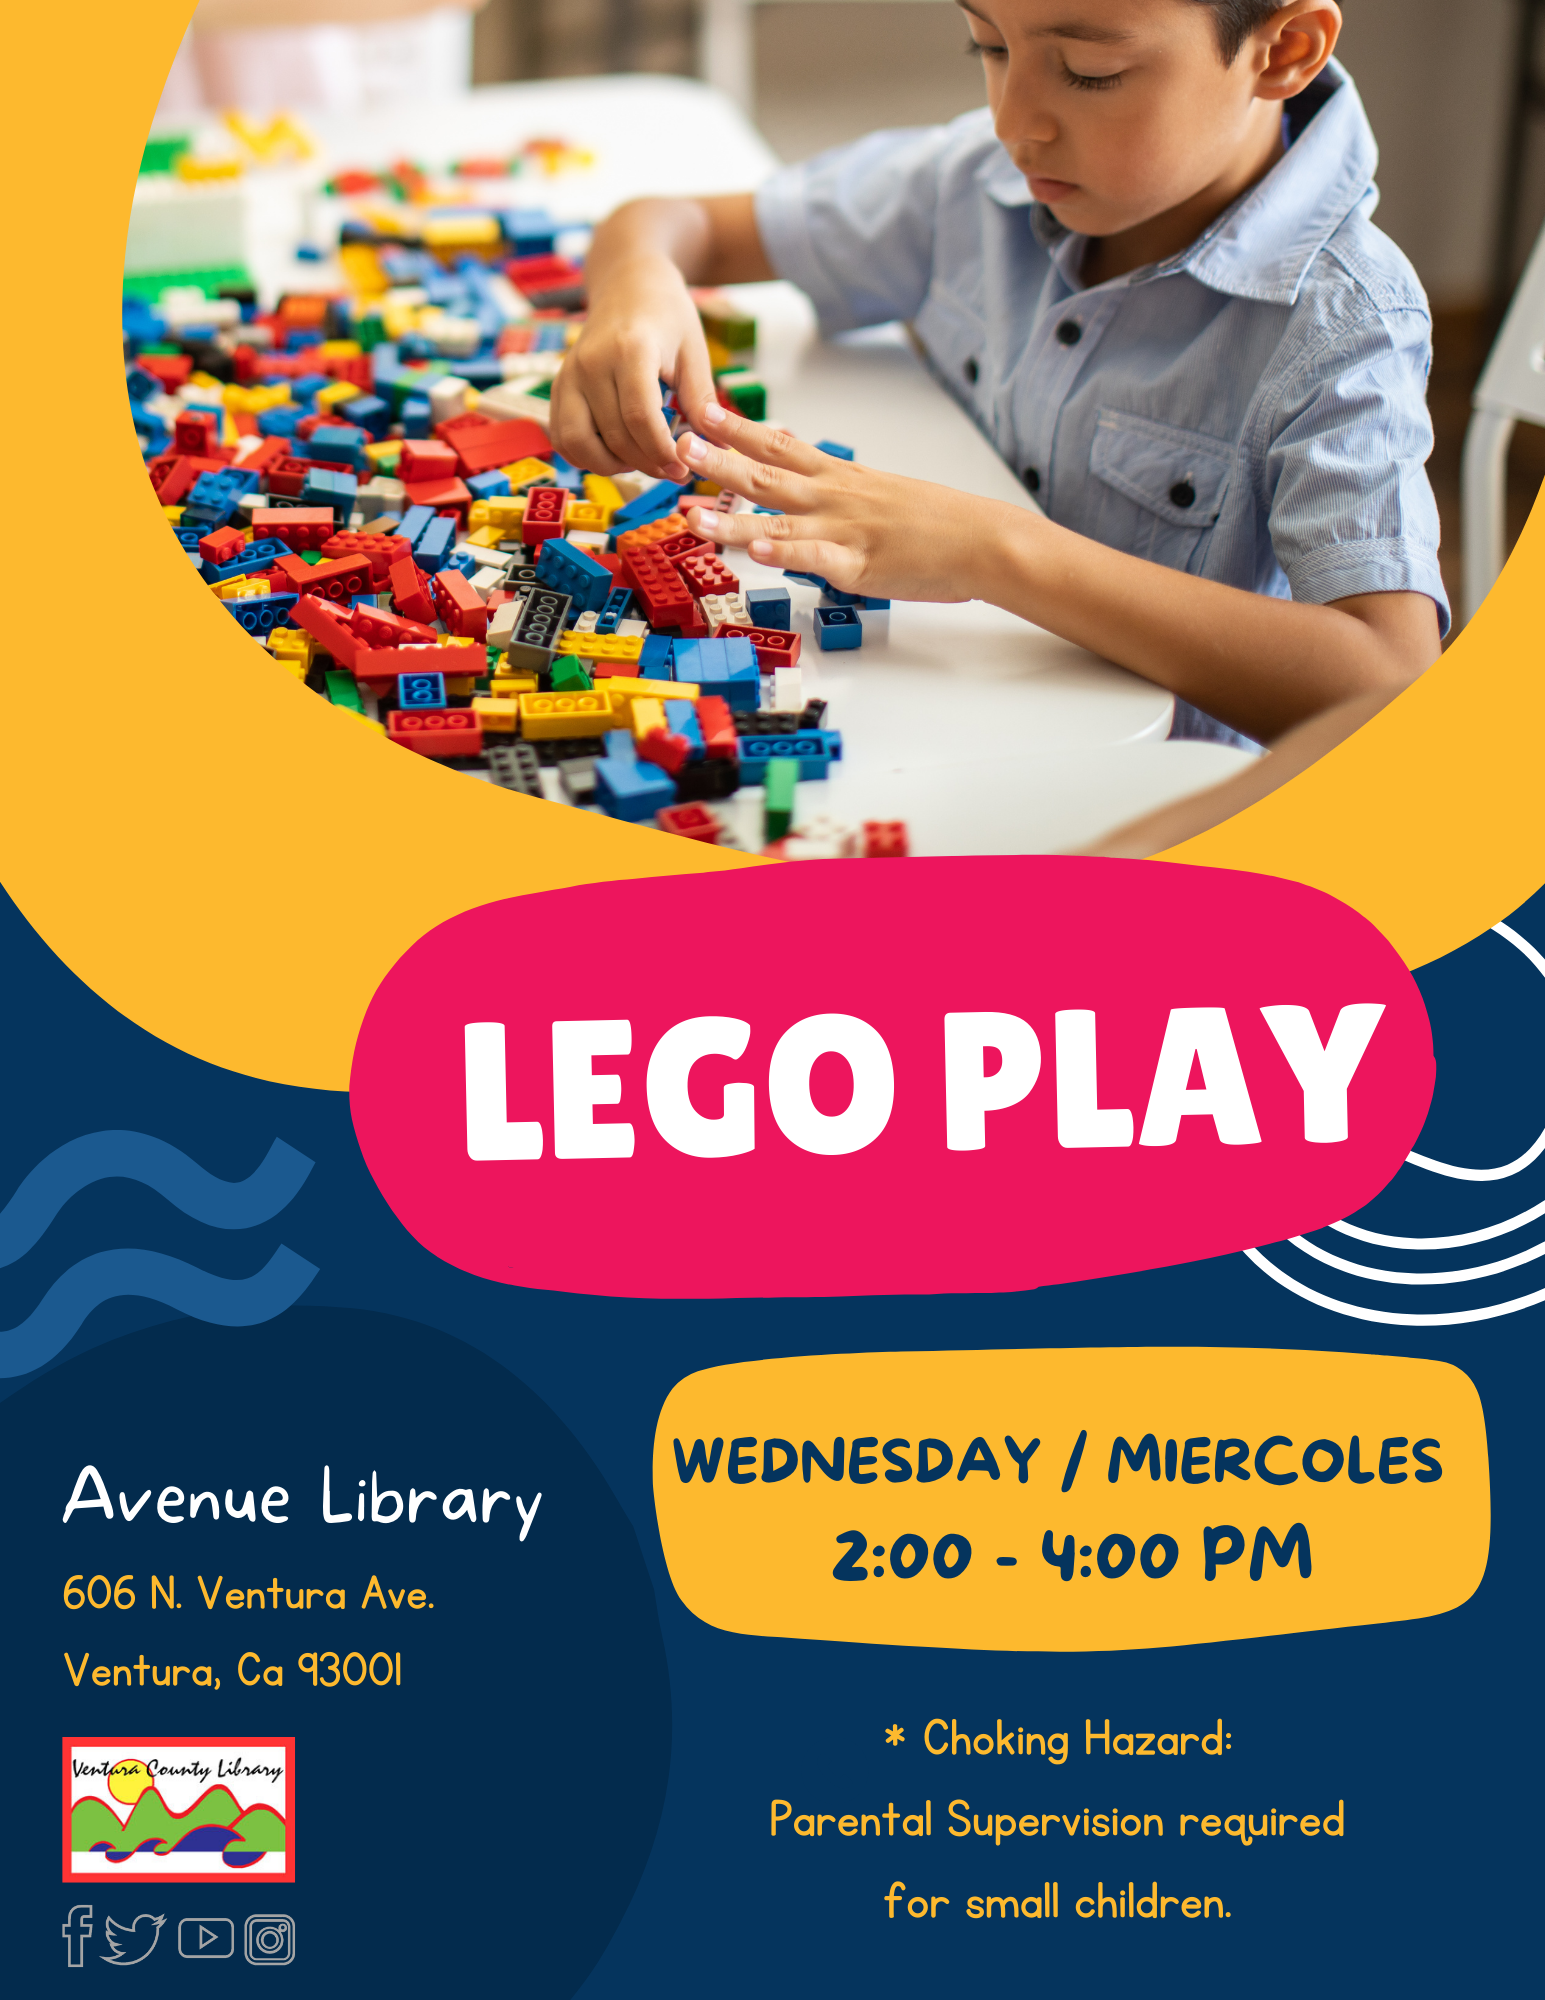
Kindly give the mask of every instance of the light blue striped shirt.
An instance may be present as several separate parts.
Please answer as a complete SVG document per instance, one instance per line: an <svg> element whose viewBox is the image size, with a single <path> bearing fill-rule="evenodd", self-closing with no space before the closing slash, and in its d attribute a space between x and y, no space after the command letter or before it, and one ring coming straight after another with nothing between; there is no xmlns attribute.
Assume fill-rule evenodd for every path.
<svg viewBox="0 0 1545 2000"><path fill-rule="evenodd" d="M1085 238L1067 233L1033 196L981 110L938 128L885 132L773 174L755 197L760 232L772 267L811 296L826 334L898 319L909 321L939 379L961 401L1053 521L1119 550L1249 591L1319 604L1362 593L1414 591L1434 599L1445 632L1450 618L1438 561L1438 514L1424 467L1433 442L1425 395L1431 356L1431 316L1419 281L1403 254L1373 223L1377 146L1351 77L1335 63L1286 112L1288 148L1277 164L1181 254L1097 286L1079 282ZM1179 703L1175 733L1231 738L1231 731Z"/></svg>

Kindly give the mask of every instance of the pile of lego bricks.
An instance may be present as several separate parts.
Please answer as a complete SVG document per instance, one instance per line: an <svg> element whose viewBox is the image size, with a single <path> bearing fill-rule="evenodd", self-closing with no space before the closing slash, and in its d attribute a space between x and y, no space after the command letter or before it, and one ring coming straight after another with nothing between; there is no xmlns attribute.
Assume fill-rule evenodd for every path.
<svg viewBox="0 0 1545 2000"><path fill-rule="evenodd" d="M496 784L711 842L740 845L721 806L745 784L764 787L763 850L798 856L905 853L905 829L886 821L850 829L796 811L797 782L824 778L843 750L823 703L805 701L787 589L744 592L715 547L688 530L681 487L635 475L582 475L554 452L528 385L504 379L485 391L429 354L404 354L405 338L367 345L344 300L288 298L266 316L245 300L235 326L179 329L175 341L126 308L128 386L152 481L177 541L231 615L285 667L325 699L398 745ZM815 618L822 647L851 647L862 640L858 601L829 592ZM470 270L455 275L475 292L481 280Z"/></svg>

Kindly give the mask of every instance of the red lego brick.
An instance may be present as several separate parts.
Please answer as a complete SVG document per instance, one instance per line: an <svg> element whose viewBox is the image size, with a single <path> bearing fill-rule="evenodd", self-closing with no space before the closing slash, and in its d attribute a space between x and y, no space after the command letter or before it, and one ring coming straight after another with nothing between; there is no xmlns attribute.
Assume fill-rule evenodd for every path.
<svg viewBox="0 0 1545 2000"><path fill-rule="evenodd" d="M864 821L862 830L864 858L905 858L910 851L905 822Z"/></svg>
<svg viewBox="0 0 1545 2000"><path fill-rule="evenodd" d="M663 830L686 838L716 845L723 825L716 814L702 804L690 803L661 809L656 815L657 825Z"/></svg>
<svg viewBox="0 0 1545 2000"><path fill-rule="evenodd" d="M346 531L330 535L321 545L321 554L328 559L338 559L352 555L362 555L369 561L373 585L380 587L386 584L391 565L403 556L411 554L411 545L401 536Z"/></svg>
<svg viewBox="0 0 1545 2000"><path fill-rule="evenodd" d="M677 625L681 636L685 638L706 638L710 636L710 627L699 600L689 595L687 605L678 618Z"/></svg>
<svg viewBox="0 0 1545 2000"><path fill-rule="evenodd" d="M291 614L292 622L311 635L341 668L352 671L362 652L359 640L347 622L318 595L301 595Z"/></svg>
<svg viewBox="0 0 1545 2000"><path fill-rule="evenodd" d="M441 672L447 649L436 646L403 646L360 648L351 669L360 687L377 697L391 693L399 676L417 672Z"/></svg>
<svg viewBox="0 0 1545 2000"><path fill-rule="evenodd" d="M289 588L303 596L318 595L341 604L352 596L369 594L372 588L369 560L362 556L310 565L297 556L291 555L281 559L274 567L289 580Z"/></svg>
<svg viewBox="0 0 1545 2000"><path fill-rule="evenodd" d="M429 440L408 440L404 442L396 475L405 482L442 481L455 478L458 473L456 453L448 444L433 439Z"/></svg>
<svg viewBox="0 0 1545 2000"><path fill-rule="evenodd" d="M486 638L488 609L465 575L458 569L445 569L434 576L431 587L435 607L448 633L480 642Z"/></svg>
<svg viewBox="0 0 1545 2000"><path fill-rule="evenodd" d="M137 365L156 378L168 394L174 394L185 385L192 371L193 364L190 355L180 354L143 354L137 357Z"/></svg>
<svg viewBox="0 0 1545 2000"><path fill-rule="evenodd" d="M257 379L259 357L257 351L250 344L242 343L236 346L232 355L233 369L237 385L248 386Z"/></svg>
<svg viewBox="0 0 1545 2000"><path fill-rule="evenodd" d="M689 532L685 518L679 512L626 531L618 536L616 545L619 552L626 555L636 548L655 545L677 534Z"/></svg>
<svg viewBox="0 0 1545 2000"><path fill-rule="evenodd" d="M403 482L408 506L426 505L439 512L454 513L460 518L464 516L471 503L471 494L461 479L453 478Z"/></svg>
<svg viewBox="0 0 1545 2000"><path fill-rule="evenodd" d="M409 555L394 561L389 570L389 582L394 610L406 618L430 625L436 616L429 590L429 579L417 566Z"/></svg>
<svg viewBox="0 0 1545 2000"><path fill-rule="evenodd" d="M271 467L289 456L290 447L286 439L277 436L264 439L255 450L242 455L241 466L242 470L264 473Z"/></svg>
<svg viewBox="0 0 1545 2000"><path fill-rule="evenodd" d="M470 709L444 709L430 711L394 710L388 718L388 734L390 739L424 755L435 758L469 757L480 755L482 750L482 724Z"/></svg>
<svg viewBox="0 0 1545 2000"><path fill-rule="evenodd" d="M179 451L194 455L212 456L220 441L220 421L214 413L199 410L184 410L177 417L174 428L174 444Z"/></svg>
<svg viewBox="0 0 1545 2000"><path fill-rule="evenodd" d="M147 469L158 499L163 506L176 505L184 499L202 472L222 470L221 461L172 452L164 454L149 462Z"/></svg>
<svg viewBox="0 0 1545 2000"><path fill-rule="evenodd" d="M235 560L246 544L246 539L241 531L232 527L225 527L202 537L198 545L200 557L216 566Z"/></svg>
<svg viewBox="0 0 1545 2000"><path fill-rule="evenodd" d="M584 274L582 268L568 259L552 253L538 253L509 259L504 267L506 277L523 293L542 293L584 285Z"/></svg>
<svg viewBox="0 0 1545 2000"><path fill-rule="evenodd" d="M678 563L685 557L698 555L717 556L716 545L710 541L696 536L689 530L683 529L677 533L654 542L652 546L657 553L673 563Z"/></svg>
<svg viewBox="0 0 1545 2000"><path fill-rule="evenodd" d="M268 468L265 484L269 493L285 497L300 497L308 474L313 468L336 472L337 466L325 466L320 462L288 454Z"/></svg>
<svg viewBox="0 0 1545 2000"><path fill-rule="evenodd" d="M540 424L524 419L510 419L458 430L450 440L455 450L462 478L468 478L510 464L529 456L549 458L553 448L546 431Z"/></svg>
<svg viewBox="0 0 1545 2000"><path fill-rule="evenodd" d="M740 578L714 554L690 554L674 560L674 566L695 598L711 595L734 595L740 589Z"/></svg>
<svg viewBox="0 0 1545 2000"><path fill-rule="evenodd" d="M802 634L795 632L726 623L719 627L716 636L721 638L744 637L750 639L760 669L765 672L775 671L778 667L790 667L798 663L802 645Z"/></svg>
<svg viewBox="0 0 1545 2000"><path fill-rule="evenodd" d="M522 519L522 540L529 546L534 546L546 539L562 535L568 504L568 495L562 488L551 486L537 486L529 490Z"/></svg>
<svg viewBox="0 0 1545 2000"><path fill-rule="evenodd" d="M351 381L364 392L373 388L373 369L369 354L354 355L327 355L322 358L323 371L336 379Z"/></svg>
<svg viewBox="0 0 1545 2000"><path fill-rule="evenodd" d="M672 733L662 727L647 732L638 742L636 747L638 757L652 763L674 777L687 760L691 746L686 738Z"/></svg>
<svg viewBox="0 0 1545 2000"><path fill-rule="evenodd" d="M694 706L703 735L707 757L731 760L738 759L738 742L733 715L727 702L720 697L701 697Z"/></svg>
<svg viewBox="0 0 1545 2000"><path fill-rule="evenodd" d="M259 539L280 539L296 554L319 549L334 535L334 517L331 509L309 508L261 508L253 510L252 525L254 536Z"/></svg>
<svg viewBox="0 0 1545 2000"><path fill-rule="evenodd" d="M353 607L349 622L362 644L368 648L388 648L412 645L435 645L438 637L431 626L364 603Z"/></svg>

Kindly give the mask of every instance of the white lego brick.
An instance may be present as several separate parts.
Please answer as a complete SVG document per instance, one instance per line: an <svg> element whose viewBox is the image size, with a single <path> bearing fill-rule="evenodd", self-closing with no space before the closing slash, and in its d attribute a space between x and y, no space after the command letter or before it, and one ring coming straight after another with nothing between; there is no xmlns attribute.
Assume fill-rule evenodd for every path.
<svg viewBox="0 0 1545 2000"><path fill-rule="evenodd" d="M596 629L599 614L597 610L590 609L580 613L572 629L578 632L593 633Z"/></svg>
<svg viewBox="0 0 1545 2000"><path fill-rule="evenodd" d="M721 625L752 625L747 603L744 594L706 595L701 601L704 614L709 624L711 634L716 634Z"/></svg>
<svg viewBox="0 0 1545 2000"><path fill-rule="evenodd" d="M487 631L487 644L503 652L508 649L516 622L523 607L519 599L501 605L495 609L489 621Z"/></svg>
<svg viewBox="0 0 1545 2000"><path fill-rule="evenodd" d="M549 380L557 373L565 358L562 350L506 354L501 359L501 372L506 382L542 381ZM518 317L530 316L528 307L526 312Z"/></svg>
<svg viewBox="0 0 1545 2000"><path fill-rule="evenodd" d="M432 424L440 424L466 413L469 384L460 378L446 375L431 383L428 392Z"/></svg>
<svg viewBox="0 0 1545 2000"><path fill-rule="evenodd" d="M502 568L484 567L475 572L470 580L475 591L486 601L489 596L503 587L507 575Z"/></svg>
<svg viewBox="0 0 1545 2000"><path fill-rule="evenodd" d="M535 396L522 384L504 383L481 393L478 403L478 413L499 420L526 419L546 426L551 413L550 403L547 399Z"/></svg>
<svg viewBox="0 0 1545 2000"><path fill-rule="evenodd" d="M362 507L379 511L394 511L402 508L407 498L403 481L388 475L376 473L358 489L357 498Z"/></svg>
<svg viewBox="0 0 1545 2000"><path fill-rule="evenodd" d="M576 530L566 535L565 540L575 547L591 554L606 552L609 538L606 534L598 531Z"/></svg>
<svg viewBox="0 0 1545 2000"><path fill-rule="evenodd" d="M801 712L805 706L802 682L802 668L796 665L789 667L779 667L774 670L773 709L780 712Z"/></svg>
<svg viewBox="0 0 1545 2000"><path fill-rule="evenodd" d="M648 475L632 470L625 470L609 476L621 494L625 504L637 498L657 483Z"/></svg>
<svg viewBox="0 0 1545 2000"><path fill-rule="evenodd" d="M651 629L646 620L627 618L619 621L616 628L617 636L630 637L647 637Z"/></svg>

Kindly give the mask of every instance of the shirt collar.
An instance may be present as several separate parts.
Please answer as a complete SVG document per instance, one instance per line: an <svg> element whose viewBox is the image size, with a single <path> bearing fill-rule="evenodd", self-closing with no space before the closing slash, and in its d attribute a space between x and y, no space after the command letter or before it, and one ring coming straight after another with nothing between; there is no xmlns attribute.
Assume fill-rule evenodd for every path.
<svg viewBox="0 0 1545 2000"><path fill-rule="evenodd" d="M1184 271L1216 291L1266 302L1292 304L1315 257L1352 212L1377 197L1372 185L1378 146L1349 72L1333 59L1316 83L1289 109L1294 142L1267 175L1220 216L1184 252L1118 282L1131 284ZM1076 288L1086 239L1069 233L1042 204L1034 202L1026 182L1006 153L1001 151L982 178L983 190L1002 206L1029 206L1031 229L1070 286Z"/></svg>

